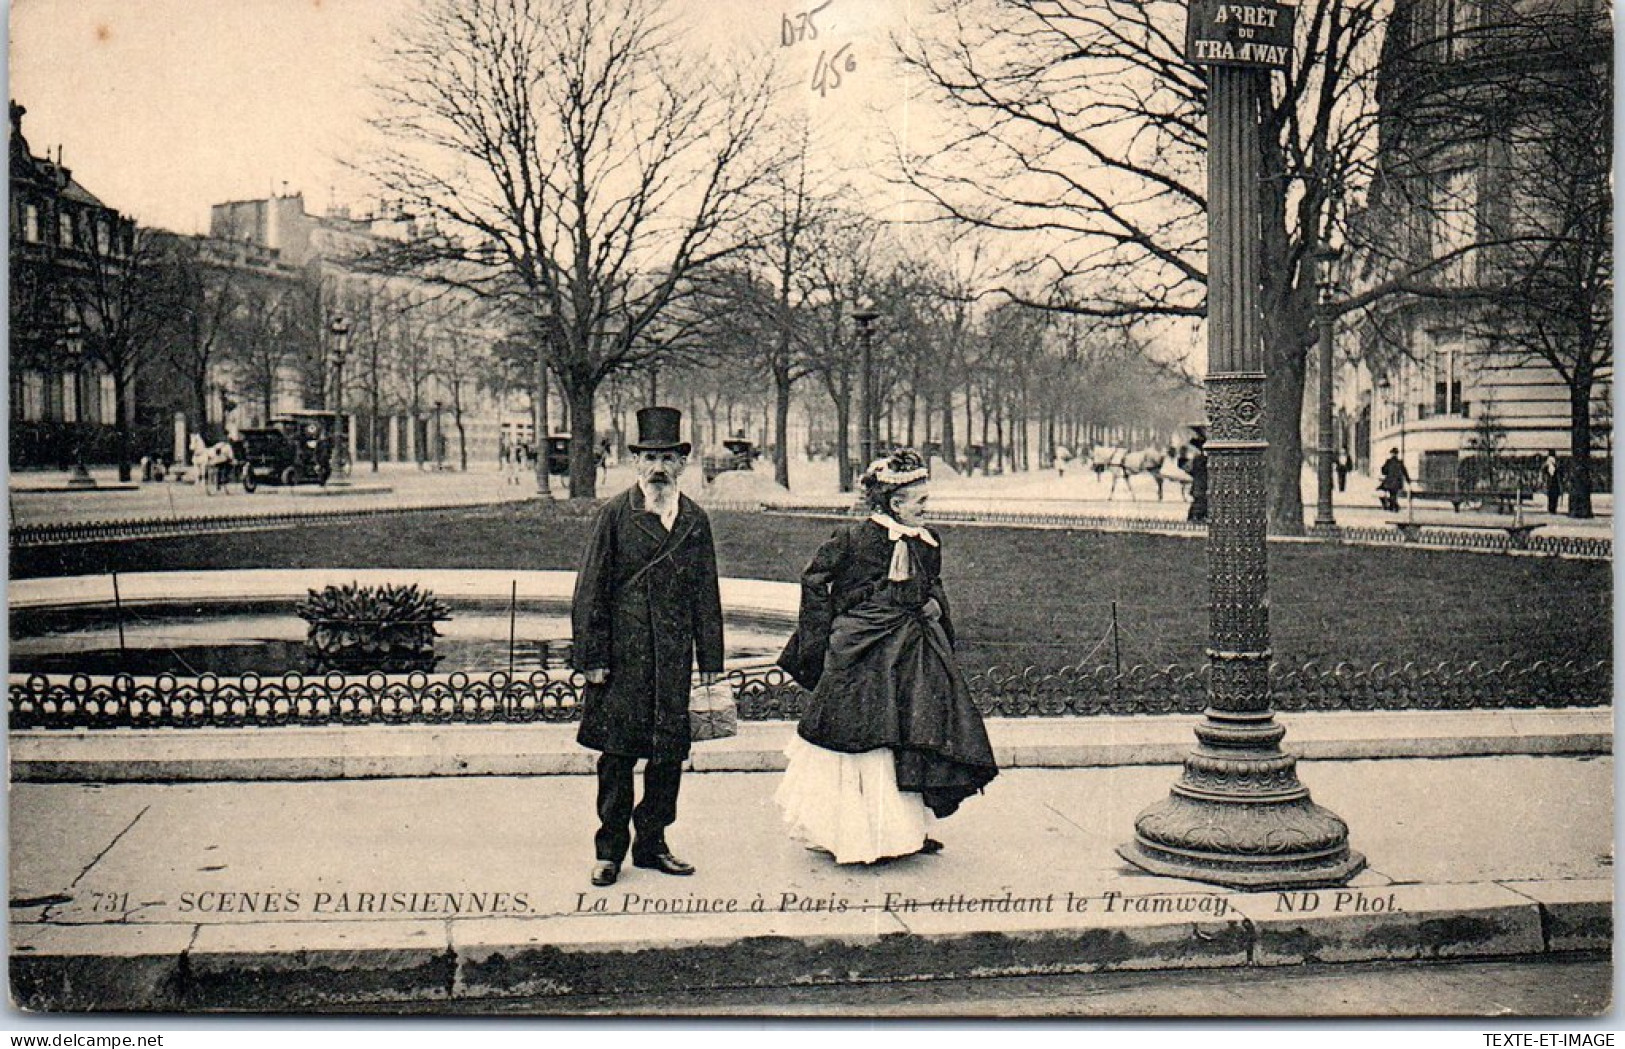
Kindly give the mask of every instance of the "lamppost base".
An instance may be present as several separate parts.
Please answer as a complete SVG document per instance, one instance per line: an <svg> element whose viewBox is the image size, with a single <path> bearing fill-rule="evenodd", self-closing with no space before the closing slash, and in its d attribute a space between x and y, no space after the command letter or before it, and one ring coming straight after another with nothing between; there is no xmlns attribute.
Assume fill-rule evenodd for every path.
<svg viewBox="0 0 1625 1049"><path fill-rule="evenodd" d="M1345 883L1367 865L1364 856L1348 849L1347 826L1337 815L1313 803L1302 789L1285 800L1194 798L1180 795L1178 785L1170 797L1144 811L1136 821L1136 838L1116 850L1122 858L1149 873L1256 891L1337 886Z"/></svg>
<svg viewBox="0 0 1625 1049"><path fill-rule="evenodd" d="M97 483L84 464L77 464L71 468L67 482L68 488L92 488L97 487Z"/></svg>

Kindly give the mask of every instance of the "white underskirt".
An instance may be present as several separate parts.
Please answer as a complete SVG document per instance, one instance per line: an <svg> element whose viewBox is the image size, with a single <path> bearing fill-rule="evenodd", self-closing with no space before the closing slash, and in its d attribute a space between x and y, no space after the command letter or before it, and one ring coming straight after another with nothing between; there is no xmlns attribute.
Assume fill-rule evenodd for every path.
<svg viewBox="0 0 1625 1049"><path fill-rule="evenodd" d="M809 845L832 853L838 863L868 863L884 858L910 855L920 850L934 819L918 792L901 792L897 786L894 753L884 748L853 755L817 747L795 735L785 750L789 765L775 797L794 836Z"/></svg>

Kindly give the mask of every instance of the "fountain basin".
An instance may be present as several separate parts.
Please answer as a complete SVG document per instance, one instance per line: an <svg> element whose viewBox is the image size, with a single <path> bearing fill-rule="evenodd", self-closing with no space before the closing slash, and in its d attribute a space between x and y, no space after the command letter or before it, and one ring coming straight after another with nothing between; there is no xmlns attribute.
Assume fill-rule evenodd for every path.
<svg viewBox="0 0 1625 1049"><path fill-rule="evenodd" d="M16 581L11 588L12 658L8 695L12 727L214 726L404 722L573 720L583 682L545 642L567 640L574 573L551 571L353 569L151 573ZM417 584L453 606L456 618L442 626L451 663L408 674L307 673L280 663L254 664L254 655L287 657L301 650L305 625L291 609L309 590L352 582L364 585ZM730 679L777 707L792 688L770 664L794 624L800 589L793 584L731 579L722 581ZM509 603L516 609L512 660L508 643ZM125 658L119 658L118 623L123 622Z"/></svg>

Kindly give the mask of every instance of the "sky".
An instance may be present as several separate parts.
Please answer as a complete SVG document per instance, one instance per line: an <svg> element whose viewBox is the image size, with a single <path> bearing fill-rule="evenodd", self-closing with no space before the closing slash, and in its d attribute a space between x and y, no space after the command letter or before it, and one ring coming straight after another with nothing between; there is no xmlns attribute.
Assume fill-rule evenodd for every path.
<svg viewBox="0 0 1625 1049"><path fill-rule="evenodd" d="M330 200L361 204L366 184L343 164L372 102L367 79L376 69L378 43L413 0L11 0L9 67L10 97L27 108L23 129L35 154L61 152L77 180L106 203L148 225L189 233L206 231L210 204L302 190L311 209L324 211ZM676 0L674 6L695 40L728 49L772 49L797 85L789 97L806 110L845 162L879 159L885 149L875 121L906 122L908 107L888 67L888 34L905 31L926 0ZM844 44L841 86L816 93L810 77L820 54L835 55ZM824 5L813 20L820 36L785 45L784 18ZM844 57L851 57L858 68L845 72Z"/></svg>

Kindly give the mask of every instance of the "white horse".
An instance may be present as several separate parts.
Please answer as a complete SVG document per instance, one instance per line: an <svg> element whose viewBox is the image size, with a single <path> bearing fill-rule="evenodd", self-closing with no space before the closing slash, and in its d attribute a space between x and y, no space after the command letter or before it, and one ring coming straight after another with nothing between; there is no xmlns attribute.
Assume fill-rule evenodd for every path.
<svg viewBox="0 0 1625 1049"><path fill-rule="evenodd" d="M1165 475L1164 466L1169 459L1168 452L1150 447L1136 452L1114 446L1098 445L1091 448L1090 465L1097 477L1105 475L1112 478L1108 498L1114 498L1117 484L1120 477L1133 500L1138 499L1131 479L1136 475L1142 474L1150 477L1156 485L1158 501L1163 500Z"/></svg>

